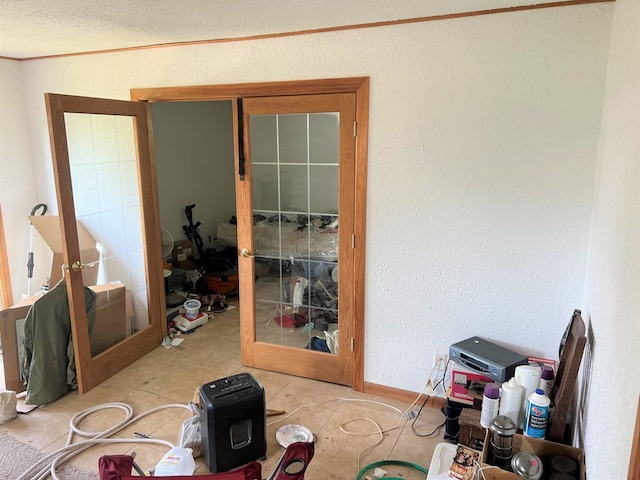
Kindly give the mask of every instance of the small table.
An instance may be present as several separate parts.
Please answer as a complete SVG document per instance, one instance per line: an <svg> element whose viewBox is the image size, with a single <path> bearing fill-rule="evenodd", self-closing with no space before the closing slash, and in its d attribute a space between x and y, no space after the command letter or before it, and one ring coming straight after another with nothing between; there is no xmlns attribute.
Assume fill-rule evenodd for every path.
<svg viewBox="0 0 640 480"><path fill-rule="evenodd" d="M460 414L459 420L460 430L460 443L473 449L478 450L482 450L483 445L486 433L486 429L480 425L481 411L469 408L464 408Z"/></svg>

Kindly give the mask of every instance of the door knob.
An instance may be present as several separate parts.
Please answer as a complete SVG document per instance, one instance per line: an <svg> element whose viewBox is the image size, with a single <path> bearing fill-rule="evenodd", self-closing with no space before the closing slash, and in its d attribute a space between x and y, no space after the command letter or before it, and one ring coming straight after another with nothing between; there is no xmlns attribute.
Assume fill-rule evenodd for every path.
<svg viewBox="0 0 640 480"><path fill-rule="evenodd" d="M98 262L94 262L86 264L82 263L78 260L77 260L71 265L71 269L75 271L80 271L86 268L90 267L94 267ZM68 272L69 268L66 264L61 267L63 268L64 272Z"/></svg>
<svg viewBox="0 0 640 480"><path fill-rule="evenodd" d="M75 271L78 271L83 269L87 266L86 264L82 264L80 261L76 261L72 264L71 268Z"/></svg>
<svg viewBox="0 0 640 480"><path fill-rule="evenodd" d="M253 256L253 255L249 249L245 248L243 248L240 253L240 256L244 258L249 258Z"/></svg>

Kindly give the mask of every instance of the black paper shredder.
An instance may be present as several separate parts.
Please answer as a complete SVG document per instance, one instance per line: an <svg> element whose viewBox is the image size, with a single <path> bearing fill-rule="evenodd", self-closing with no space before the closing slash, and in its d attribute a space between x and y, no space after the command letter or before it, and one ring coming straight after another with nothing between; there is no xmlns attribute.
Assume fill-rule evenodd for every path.
<svg viewBox="0 0 640 480"><path fill-rule="evenodd" d="M211 473L224 472L261 458L266 458L266 406L263 386L250 374L240 373L202 385L199 389L199 403L202 443L202 455Z"/></svg>

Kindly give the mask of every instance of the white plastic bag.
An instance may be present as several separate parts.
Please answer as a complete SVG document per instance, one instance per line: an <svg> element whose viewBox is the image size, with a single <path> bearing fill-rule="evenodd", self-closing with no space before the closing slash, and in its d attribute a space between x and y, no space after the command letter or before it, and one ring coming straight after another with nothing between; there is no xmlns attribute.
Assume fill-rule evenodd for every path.
<svg viewBox="0 0 640 480"><path fill-rule="evenodd" d="M0 392L0 424L6 423L11 420L17 416L17 401L16 392L8 390L4 390Z"/></svg>
<svg viewBox="0 0 640 480"><path fill-rule="evenodd" d="M294 306L298 307L303 305L303 299L304 291L310 282L304 277L298 277L295 283L293 295L293 302L292 302Z"/></svg>
<svg viewBox="0 0 640 480"><path fill-rule="evenodd" d="M338 330L332 331L334 332L326 331L324 332L327 345L329 349L332 354L338 354Z"/></svg>
<svg viewBox="0 0 640 480"><path fill-rule="evenodd" d="M194 413L194 416L184 421L180 431L177 443L178 446L191 449L193 453L193 458L198 458L201 454L202 446L200 416L199 415L198 410L194 403L190 403L189 406Z"/></svg>

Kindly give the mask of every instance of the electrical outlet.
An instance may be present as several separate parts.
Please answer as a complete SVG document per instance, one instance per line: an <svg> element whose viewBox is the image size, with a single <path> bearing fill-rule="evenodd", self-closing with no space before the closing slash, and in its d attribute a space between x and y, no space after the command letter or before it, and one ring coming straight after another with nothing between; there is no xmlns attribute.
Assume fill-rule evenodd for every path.
<svg viewBox="0 0 640 480"><path fill-rule="evenodd" d="M448 355L447 354L439 353L434 353L434 367L437 368L444 370L444 368L448 359Z"/></svg>
<svg viewBox="0 0 640 480"><path fill-rule="evenodd" d="M443 378L448 360L448 354L435 352L434 355L434 359L433 368L427 384L432 385L430 394L438 396L444 396L446 391L446 378L443 383Z"/></svg>

